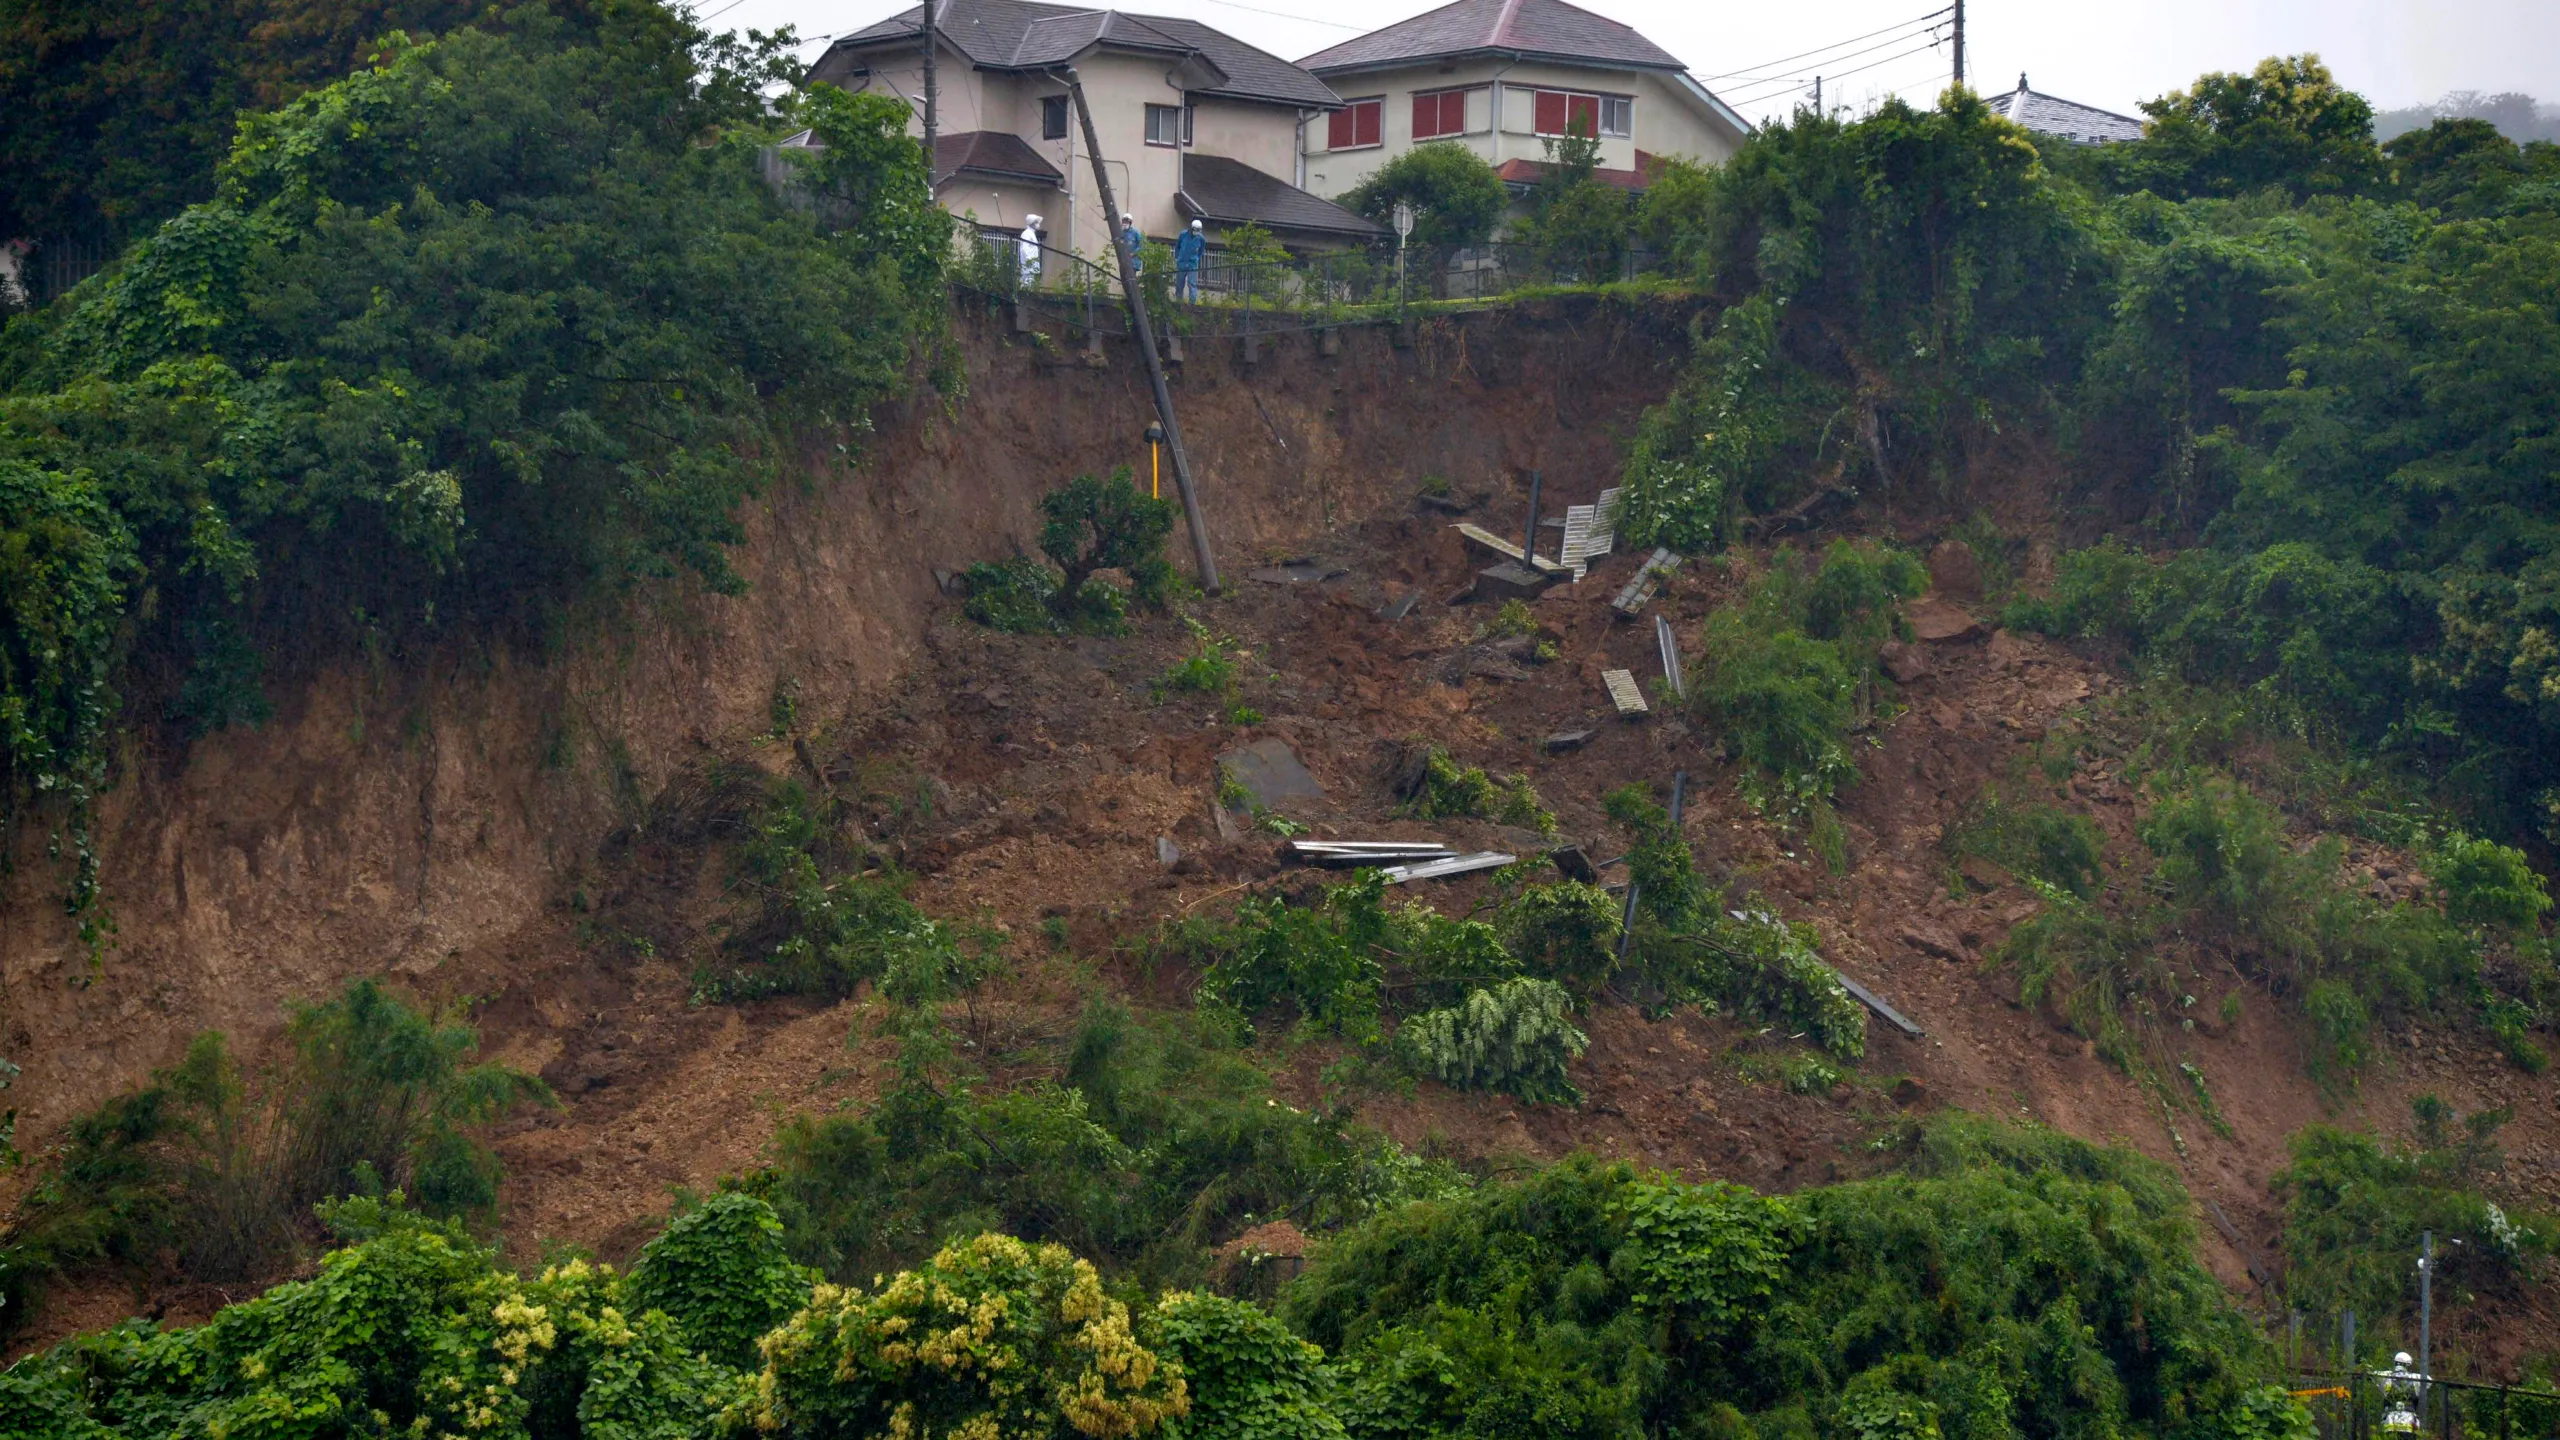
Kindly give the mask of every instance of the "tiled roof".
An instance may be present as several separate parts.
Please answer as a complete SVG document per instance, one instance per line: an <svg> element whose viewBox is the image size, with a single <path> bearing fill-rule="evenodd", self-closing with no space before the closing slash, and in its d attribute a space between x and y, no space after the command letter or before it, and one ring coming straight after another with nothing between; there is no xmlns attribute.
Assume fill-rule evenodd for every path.
<svg viewBox="0 0 2560 1440"><path fill-rule="evenodd" d="M2141 139L2144 122L2134 118L2031 91L2022 72L2018 89L2006 96L1991 97L1992 109L2030 130L2084 144L2103 144Z"/></svg>
<svg viewBox="0 0 2560 1440"><path fill-rule="evenodd" d="M938 178L964 172L1055 187L1064 183L1061 172L1020 137L1007 131L973 131L939 135L936 140L934 173Z"/></svg>
<svg viewBox="0 0 2560 1440"><path fill-rule="evenodd" d="M1320 74L1491 52L1618 67L1680 71L1686 66L1630 27L1559 0L1456 0L1452 3L1303 58L1300 66Z"/></svg>
<svg viewBox="0 0 2560 1440"><path fill-rule="evenodd" d="M1644 190L1648 182L1651 157L1639 152L1637 169L1594 168L1592 178L1600 183L1632 192ZM1547 166L1542 162L1513 158L1496 167L1496 175L1506 184L1516 186L1534 186L1544 178Z"/></svg>
<svg viewBox="0 0 2560 1440"><path fill-rule="evenodd" d="M1065 63L1095 44L1140 50L1200 54L1225 75L1225 83L1199 92L1328 110L1343 102L1325 83L1295 65L1197 21L1015 0L943 0L938 21L939 34L981 69L1034 70ZM920 5L839 38L811 69L816 76L836 52L863 49L885 42L914 43L923 23Z"/></svg>
<svg viewBox="0 0 2560 1440"><path fill-rule="evenodd" d="M1295 231L1371 237L1386 233L1382 225L1233 159L1192 152L1184 157L1183 187L1176 195L1177 206L1187 215L1225 224L1253 222L1277 232Z"/></svg>

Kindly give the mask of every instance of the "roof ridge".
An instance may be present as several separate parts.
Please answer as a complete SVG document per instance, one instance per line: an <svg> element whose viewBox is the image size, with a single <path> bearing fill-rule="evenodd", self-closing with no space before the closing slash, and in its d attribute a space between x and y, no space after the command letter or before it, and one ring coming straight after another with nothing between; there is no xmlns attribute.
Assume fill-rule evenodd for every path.
<svg viewBox="0 0 2560 1440"><path fill-rule="evenodd" d="M1503 4L1486 42L1488 46L1501 47L1513 44L1512 33L1519 9L1526 0L1503 0Z"/></svg>

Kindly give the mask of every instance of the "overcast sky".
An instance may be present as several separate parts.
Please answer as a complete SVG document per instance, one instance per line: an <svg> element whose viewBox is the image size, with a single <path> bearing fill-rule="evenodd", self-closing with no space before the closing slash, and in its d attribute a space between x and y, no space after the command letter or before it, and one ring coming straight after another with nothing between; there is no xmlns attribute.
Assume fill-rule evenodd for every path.
<svg viewBox="0 0 2560 1440"><path fill-rule="evenodd" d="M2023 69L2037 90L2123 112L2208 70L2244 69L2268 54L2313 51L2381 110L2430 101L2453 89L2518 90L2560 103L2560 0L2149 0L2101 5L2079 0L1967 0L1968 67L1979 88L2007 90ZM1808 3L1721 4L1695 0L1584 0L1585 6L1640 29L1753 119L1786 108L1815 67L1826 71L1825 100L1861 106L1893 91L1926 102L1949 74L1942 20L1934 36L1918 23L1939 0L1812 0ZM1124 0L1130 12L1190 15L1288 59L1296 59L1356 34L1436 7L1432 0ZM698 0L700 14L712 28L793 26L808 38L855 29L912 6L895 0ZM1803 60L1788 57L1825 45L1832 49Z"/></svg>

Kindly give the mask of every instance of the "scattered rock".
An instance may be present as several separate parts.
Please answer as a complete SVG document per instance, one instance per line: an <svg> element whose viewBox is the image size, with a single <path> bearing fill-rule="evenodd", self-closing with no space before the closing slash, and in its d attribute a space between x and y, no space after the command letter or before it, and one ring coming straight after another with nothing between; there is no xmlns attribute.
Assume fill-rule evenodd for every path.
<svg viewBox="0 0 2560 1440"><path fill-rule="evenodd" d="M1910 684L1929 675L1932 670L1925 654L1915 647L1897 640L1888 642L1879 649L1879 662L1889 677L1899 684Z"/></svg>
<svg viewBox="0 0 2560 1440"><path fill-rule="evenodd" d="M1963 877L1987 890L1996 890L2010 883L2014 879L2007 869L1979 855L1967 855L1959 863L1957 868Z"/></svg>
<svg viewBox="0 0 2560 1440"><path fill-rule="evenodd" d="M1939 594L1961 601L1980 601L1985 593L1985 575L1981 562L1969 545L1962 541L1950 539L1942 542L1930 551L1927 563L1933 587Z"/></svg>
<svg viewBox="0 0 2560 1440"><path fill-rule="evenodd" d="M1589 729L1580 729L1547 735L1543 743L1549 753L1561 754L1580 749L1596 735L1596 731Z"/></svg>
<svg viewBox="0 0 2560 1440"><path fill-rule="evenodd" d="M1159 863L1169 868L1178 864L1182 858L1182 851L1168 835L1159 835L1156 839L1156 852Z"/></svg>
<svg viewBox="0 0 2560 1440"><path fill-rule="evenodd" d="M1936 926L1920 922L1904 924L1897 932L1897 938L1904 944L1924 954L1952 962L1962 962L1971 958L1959 940Z"/></svg>
<svg viewBox="0 0 2560 1440"><path fill-rule="evenodd" d="M1977 638L1986 632L1986 627L1975 617L1954 605L1935 597L1924 596L1907 606L1905 613L1917 638L1928 643L1952 643Z"/></svg>

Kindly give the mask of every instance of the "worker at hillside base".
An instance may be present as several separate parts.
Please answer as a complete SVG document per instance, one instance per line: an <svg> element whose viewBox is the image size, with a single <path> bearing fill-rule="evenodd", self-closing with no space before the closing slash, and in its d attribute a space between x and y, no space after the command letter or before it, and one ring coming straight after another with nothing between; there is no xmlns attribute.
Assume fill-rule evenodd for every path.
<svg viewBox="0 0 2560 1440"><path fill-rule="evenodd" d="M1198 298L1198 274L1205 249L1202 221L1194 218L1178 238L1174 251L1174 263L1176 274L1176 298L1186 302L1196 302Z"/></svg>
<svg viewBox="0 0 2560 1440"><path fill-rule="evenodd" d="M2414 1358L2407 1352L2397 1352L2392 1369L2375 1373L2381 1384L2383 1412L2380 1428L2384 1434L2413 1435L2421 1430L2419 1407L2423 1378L2412 1367Z"/></svg>
<svg viewBox="0 0 2560 1440"><path fill-rule="evenodd" d="M1121 216L1120 242L1128 257L1132 276L1142 275L1143 271L1143 253L1144 237L1136 225L1132 215L1125 213Z"/></svg>
<svg viewBox="0 0 2560 1440"><path fill-rule="evenodd" d="M1041 245L1039 231L1043 218L1036 214L1026 216L1025 226L1019 237L1019 271L1021 288L1036 288L1041 274Z"/></svg>

